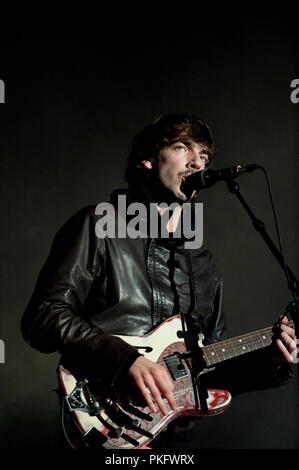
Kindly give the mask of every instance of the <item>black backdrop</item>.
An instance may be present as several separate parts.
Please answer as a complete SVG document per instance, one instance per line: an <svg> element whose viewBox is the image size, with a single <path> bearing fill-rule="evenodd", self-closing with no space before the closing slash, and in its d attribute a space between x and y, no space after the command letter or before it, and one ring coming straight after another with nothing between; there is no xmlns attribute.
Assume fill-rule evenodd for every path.
<svg viewBox="0 0 299 470"><path fill-rule="evenodd" d="M298 106L290 101L290 82L298 76L298 43L294 16L285 9L246 11L245 7L234 15L221 8L164 17L145 11L133 19L100 15L98 24L1 24L0 77L5 83L6 103L0 105L1 201L1 314L0 337L5 343L5 364L1 364L0 448L5 449L59 448L60 440L58 408L55 394L57 354L45 355L31 349L23 340L20 333L20 320L56 231L68 217L83 206L106 200L113 188L124 186L123 173L129 141L140 128L159 115L168 112L186 112L196 114L209 122L214 134L217 153L216 167L220 168L238 163L256 162L265 166L271 178L288 263L298 274ZM204 204L204 241L212 250L225 278L224 304L232 336L272 325L290 299L283 272L252 227L251 223L235 197L228 192L224 182L201 193ZM288 385L274 390L249 394L236 398L228 411L223 415L202 420L198 449L299 448L297 377ZM239 179L242 192L257 215L264 221L271 236L276 240L272 215L265 181L261 173L256 172Z"/></svg>

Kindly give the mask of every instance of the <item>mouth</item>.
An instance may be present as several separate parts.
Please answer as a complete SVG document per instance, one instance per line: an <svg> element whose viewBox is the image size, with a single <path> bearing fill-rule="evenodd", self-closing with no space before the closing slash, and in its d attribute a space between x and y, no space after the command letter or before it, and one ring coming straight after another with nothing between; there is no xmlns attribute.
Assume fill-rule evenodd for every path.
<svg viewBox="0 0 299 470"><path fill-rule="evenodd" d="M186 173L181 177L180 193L181 192L187 197L187 201L192 196L194 189L190 188L190 185L186 183L188 183L188 177L196 172L194 171L190 171Z"/></svg>
<svg viewBox="0 0 299 470"><path fill-rule="evenodd" d="M181 178L181 185L185 183L187 178L195 172L192 171L190 172L188 172L184 174Z"/></svg>
<svg viewBox="0 0 299 470"><path fill-rule="evenodd" d="M195 172L192 171L190 172L185 173L182 177L182 181L185 182L186 178Z"/></svg>

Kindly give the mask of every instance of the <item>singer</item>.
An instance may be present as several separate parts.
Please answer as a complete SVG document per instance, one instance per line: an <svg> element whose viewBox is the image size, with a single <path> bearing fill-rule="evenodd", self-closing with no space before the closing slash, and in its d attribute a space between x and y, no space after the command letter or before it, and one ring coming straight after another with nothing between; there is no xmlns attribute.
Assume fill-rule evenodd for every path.
<svg viewBox="0 0 299 470"><path fill-rule="evenodd" d="M83 209L69 219L56 236L48 258L41 272L34 292L22 319L22 330L25 340L33 347L42 352L60 351L63 365L77 377L99 377L111 388L133 405L147 407L152 414L159 413L164 417L181 406L174 391L174 378L167 367L148 359L144 351L114 335L143 336L179 312L189 319L192 333L203 338L203 346L215 344L227 338L227 328L222 306L223 280L210 252L205 245L195 249L185 249L183 231L181 237L173 236L182 222L184 203L194 203L200 194L200 188L186 185L189 177L209 168L214 159L214 144L210 129L203 120L184 114L171 114L160 117L140 131L133 139L128 157L125 175L128 185L126 190L112 192L110 203L116 207L119 194L125 194L128 205L136 201L147 206L178 203L179 210L174 212L167 222L168 238L154 238L150 236L137 238L97 238L95 227L101 215L95 213L95 206ZM243 392L270 388L286 383L291 377L291 365L297 353L294 329L284 319L276 336L271 343L257 351L217 364L213 371L204 374L200 380L201 391L208 387L228 390L233 396ZM154 448L197 448L197 431L200 421L195 418L179 417L164 428L147 446ZM87 447L93 445L83 439L79 428L75 426L68 438L74 447ZM115 223L117 227L118 216L115 210Z"/></svg>

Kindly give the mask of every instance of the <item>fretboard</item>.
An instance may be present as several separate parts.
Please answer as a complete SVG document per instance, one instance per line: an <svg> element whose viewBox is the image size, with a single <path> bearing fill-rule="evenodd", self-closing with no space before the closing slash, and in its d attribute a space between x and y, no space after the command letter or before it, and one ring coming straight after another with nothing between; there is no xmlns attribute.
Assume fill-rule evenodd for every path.
<svg viewBox="0 0 299 470"><path fill-rule="evenodd" d="M227 360L233 358L240 356L247 353L262 349L268 346L272 343L273 333L272 327L268 327L251 333L249 333L233 338L209 345L205 346L203 349L204 358L208 367ZM293 322L289 322L288 325L294 327Z"/></svg>

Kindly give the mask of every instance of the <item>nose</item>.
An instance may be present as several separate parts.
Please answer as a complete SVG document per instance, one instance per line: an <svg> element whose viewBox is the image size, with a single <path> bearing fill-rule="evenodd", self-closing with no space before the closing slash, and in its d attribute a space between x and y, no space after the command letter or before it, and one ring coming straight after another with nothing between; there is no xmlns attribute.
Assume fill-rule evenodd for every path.
<svg viewBox="0 0 299 470"><path fill-rule="evenodd" d="M195 171L199 171L205 168L205 162L206 161L202 160L201 155L199 155L194 152L190 152L190 156L188 161L186 165L188 169L191 169Z"/></svg>

